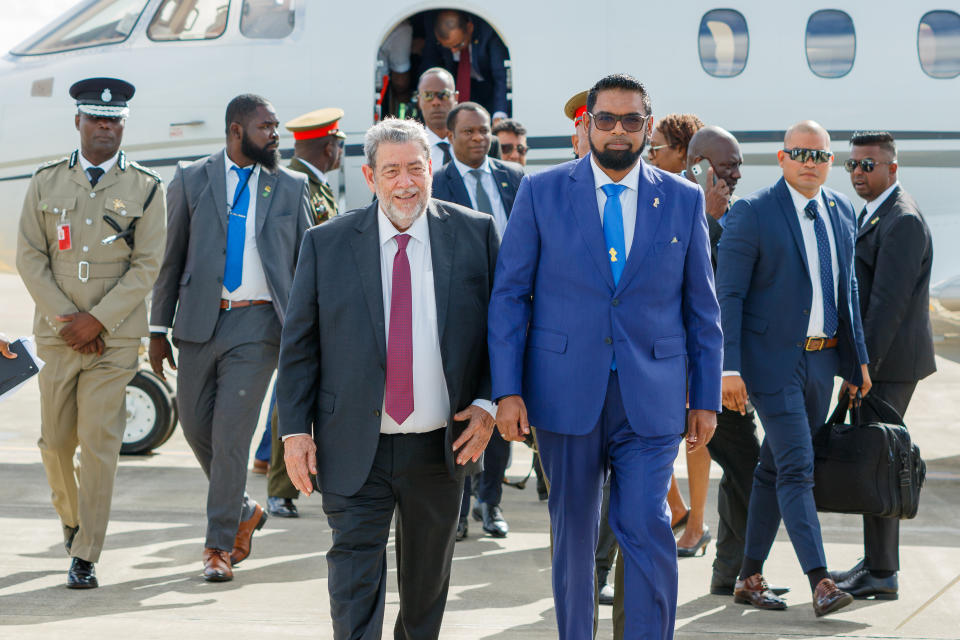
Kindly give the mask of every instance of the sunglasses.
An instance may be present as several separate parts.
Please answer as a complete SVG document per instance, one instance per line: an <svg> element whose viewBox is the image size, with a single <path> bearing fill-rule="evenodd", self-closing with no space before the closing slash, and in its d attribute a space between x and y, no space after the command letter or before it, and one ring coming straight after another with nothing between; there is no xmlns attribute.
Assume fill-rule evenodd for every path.
<svg viewBox="0 0 960 640"><path fill-rule="evenodd" d="M645 116L638 113L631 113L618 115L606 112L592 113L588 112L598 130L605 131L612 131L619 121L622 125L623 129L627 132L636 132L642 130L650 116Z"/></svg>
<svg viewBox="0 0 960 640"><path fill-rule="evenodd" d="M431 91L427 90L417 93L418 100L421 100L425 102L429 102L437 98L441 100L447 100L453 98L455 91L446 89L438 91Z"/></svg>
<svg viewBox="0 0 960 640"><path fill-rule="evenodd" d="M893 163L887 162L882 162L876 161L871 158L866 158L859 161L852 159L845 160L844 166L847 172L852 173L855 171L858 166L865 172L868 173L872 172L877 165L885 164L888 165Z"/></svg>
<svg viewBox="0 0 960 640"><path fill-rule="evenodd" d="M522 144L515 145L511 143L507 143L505 144L501 144L501 151L503 155L508 155L513 153L515 148L517 153L521 156L525 156L528 150L528 147Z"/></svg>
<svg viewBox="0 0 960 640"><path fill-rule="evenodd" d="M802 148L794 148L792 149L783 149L784 153L788 154L791 160L798 161L804 164L812 158L816 164L828 163L833 157L832 151Z"/></svg>
<svg viewBox="0 0 960 640"><path fill-rule="evenodd" d="M669 147L671 145L665 144L661 145L652 145L648 147L648 154L651 158L655 156L659 150Z"/></svg>

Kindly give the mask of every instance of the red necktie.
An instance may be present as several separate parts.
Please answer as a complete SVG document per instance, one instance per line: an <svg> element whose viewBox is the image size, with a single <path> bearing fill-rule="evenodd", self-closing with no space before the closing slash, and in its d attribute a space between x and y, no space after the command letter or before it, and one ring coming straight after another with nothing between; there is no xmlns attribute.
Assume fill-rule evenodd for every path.
<svg viewBox="0 0 960 640"><path fill-rule="evenodd" d="M385 410L398 424L402 424L414 410L414 396L412 362L412 324L411 279L409 261L405 250L411 237L405 233L395 236L398 247L393 264L391 306L386 369L386 389Z"/></svg>
<svg viewBox="0 0 960 640"><path fill-rule="evenodd" d="M459 101L462 102L470 101L471 71L471 67L469 43L460 50L460 54L457 71L456 84L456 88L459 94Z"/></svg>

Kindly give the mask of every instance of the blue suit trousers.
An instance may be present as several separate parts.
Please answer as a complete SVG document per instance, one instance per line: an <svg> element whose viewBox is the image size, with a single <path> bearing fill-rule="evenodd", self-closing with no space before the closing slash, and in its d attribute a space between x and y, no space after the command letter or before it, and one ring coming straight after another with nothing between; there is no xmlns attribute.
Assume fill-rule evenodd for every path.
<svg viewBox="0 0 960 640"><path fill-rule="evenodd" d="M751 398L763 424L765 435L755 473L748 511L745 553L747 557L761 562L767 559L782 518L804 573L826 565L820 526L813 495L814 475L814 458L812 435L825 421L832 397L834 376L839 367L836 348L818 352L805 352L800 359L794 375L784 389L776 393L751 393Z"/></svg>
<svg viewBox="0 0 960 640"><path fill-rule="evenodd" d="M648 640L668 640L673 638L678 584L677 554L666 499L680 435L645 437L636 433L627 421L617 372L611 371L600 418L591 432L584 435L565 435L538 428L537 435L541 460L550 483L549 509L554 536L552 581L560 640L591 640L593 636L595 565L594 551L597 546L602 490L606 475L610 473L610 495L609 522L620 546L625 572L624 592L625 638Z"/></svg>

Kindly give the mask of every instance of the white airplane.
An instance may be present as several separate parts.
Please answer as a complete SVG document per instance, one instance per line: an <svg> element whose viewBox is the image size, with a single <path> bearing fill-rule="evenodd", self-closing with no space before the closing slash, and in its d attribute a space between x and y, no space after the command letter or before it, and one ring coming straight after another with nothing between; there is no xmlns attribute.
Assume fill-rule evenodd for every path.
<svg viewBox="0 0 960 640"><path fill-rule="evenodd" d="M275 104L282 122L319 107L338 106L347 112L340 125L348 135L345 159L337 181L345 208L367 204L371 196L361 176L362 134L375 118L379 84L378 49L395 27L406 20L423 25L426 12L452 7L475 14L494 27L507 46L512 115L529 129L528 171L570 159L571 122L561 112L566 100L607 73L623 71L642 79L651 94L654 113L695 112L705 122L725 127L740 139L745 163L738 193L744 194L775 181L779 175L775 157L785 127L801 119L815 119L832 131L836 162L828 184L861 205L842 166L852 130L889 129L898 139L901 182L917 199L933 232L935 251L933 278L939 308L960 326L960 225L953 188L960 183L960 128L956 123L960 77L960 3L845 1L843 9L811 9L809 5L748 0L726 3L691 0L680 4L599 0L586 4L572 0L466 0L453 5L437 1L333 3L321 0L86 0L0 58L0 217L0 268L13 270L17 220L29 176L41 162L68 154L78 144L67 87L84 76L115 76L138 87L122 145L129 155L170 179L177 161L204 156L224 146L224 107L237 93L263 94ZM289 150L293 141L288 135L280 145Z"/></svg>

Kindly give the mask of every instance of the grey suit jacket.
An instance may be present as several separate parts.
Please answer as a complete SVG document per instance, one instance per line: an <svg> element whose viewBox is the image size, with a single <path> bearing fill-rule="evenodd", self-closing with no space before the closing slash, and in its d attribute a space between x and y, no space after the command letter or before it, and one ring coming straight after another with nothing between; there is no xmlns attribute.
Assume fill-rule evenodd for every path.
<svg viewBox="0 0 960 640"><path fill-rule="evenodd" d="M173 327L173 338L192 342L205 342L211 338L218 318L226 256L227 213L224 150L192 163L179 163L167 193L168 213L166 250L160 273L153 290L150 325ZM278 318L283 322L302 236L312 222L307 176L278 167L273 173L262 168L256 194L256 235L257 247Z"/></svg>
<svg viewBox="0 0 960 640"><path fill-rule="evenodd" d="M386 340L381 274L377 202L313 228L305 235L282 336L277 393L280 435L312 433L317 444L318 484L321 491L350 496L357 492L368 477L378 445L385 388ZM489 398L491 384L486 339L487 309L499 247L499 238L492 216L431 198L427 209L441 355L451 410L446 431L445 453L449 473L458 474L451 446L467 424L453 422L453 414L467 407L475 398Z"/></svg>

